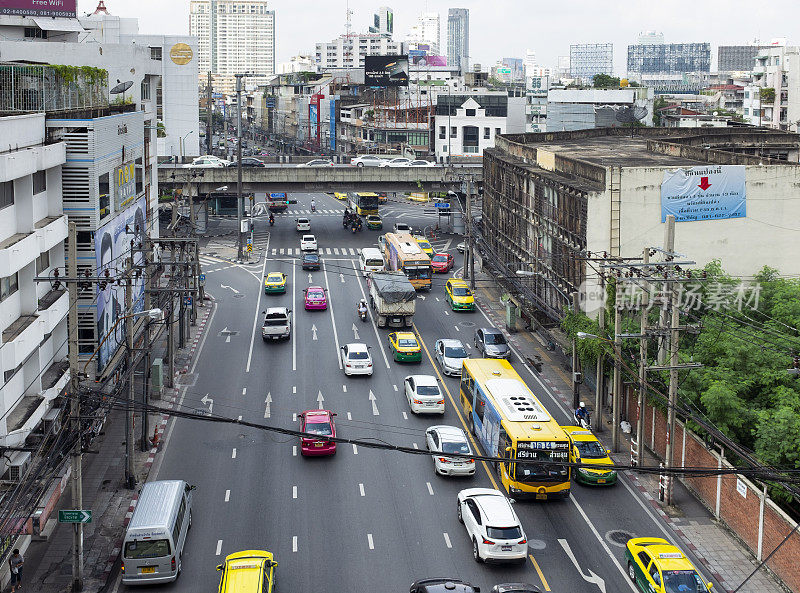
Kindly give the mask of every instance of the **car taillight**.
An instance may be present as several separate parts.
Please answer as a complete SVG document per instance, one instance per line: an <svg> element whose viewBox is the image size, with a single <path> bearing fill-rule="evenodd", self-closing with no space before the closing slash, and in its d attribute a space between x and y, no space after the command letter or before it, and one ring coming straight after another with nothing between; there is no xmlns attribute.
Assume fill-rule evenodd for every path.
<svg viewBox="0 0 800 593"><path fill-rule="evenodd" d="M173 570L173 572L176 568L176 560L174 556L171 559L171 570Z"/></svg>
<svg viewBox="0 0 800 593"><path fill-rule="evenodd" d="M468 460L469 463L473 463L475 462L474 458Z"/></svg>
<svg viewBox="0 0 800 593"><path fill-rule="evenodd" d="M518 544L523 545L527 543L527 540L525 539L523 539L519 541Z"/></svg>
<svg viewBox="0 0 800 593"><path fill-rule="evenodd" d="M421 400L413 399L413 402L416 404L421 405L423 402Z"/></svg>
<svg viewBox="0 0 800 593"><path fill-rule="evenodd" d="M442 463L450 463L452 462L448 459L443 457L440 457L439 460Z"/></svg>
<svg viewBox="0 0 800 593"><path fill-rule="evenodd" d="M349 367L352 365L350 363L345 363L347 364L344 366Z"/></svg>
<svg viewBox="0 0 800 593"><path fill-rule="evenodd" d="M484 537L482 537L482 543L485 544L490 545L494 545L495 542L492 541L487 539Z"/></svg>
<svg viewBox="0 0 800 593"><path fill-rule="evenodd" d="M122 561L121 564L121 573L124 574L125 572L125 568L124 561Z"/></svg>
<svg viewBox="0 0 800 593"><path fill-rule="evenodd" d="M368 368L373 366L372 363L368 363L367 366Z"/></svg>
<svg viewBox="0 0 800 593"><path fill-rule="evenodd" d="M444 399L442 399L437 401L437 404L443 405L444 403Z"/></svg>

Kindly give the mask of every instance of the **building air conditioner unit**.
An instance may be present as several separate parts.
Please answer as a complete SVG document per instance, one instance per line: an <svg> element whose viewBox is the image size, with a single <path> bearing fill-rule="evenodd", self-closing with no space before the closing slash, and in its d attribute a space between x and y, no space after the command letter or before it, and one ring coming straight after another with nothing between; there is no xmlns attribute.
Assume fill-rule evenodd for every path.
<svg viewBox="0 0 800 593"><path fill-rule="evenodd" d="M31 459L31 453L27 451L18 451L11 455L9 460L8 479L12 482L20 482L27 470Z"/></svg>
<svg viewBox="0 0 800 593"><path fill-rule="evenodd" d="M62 408L52 408L42 417L42 431L44 434L57 433L61 428L61 419L60 419Z"/></svg>

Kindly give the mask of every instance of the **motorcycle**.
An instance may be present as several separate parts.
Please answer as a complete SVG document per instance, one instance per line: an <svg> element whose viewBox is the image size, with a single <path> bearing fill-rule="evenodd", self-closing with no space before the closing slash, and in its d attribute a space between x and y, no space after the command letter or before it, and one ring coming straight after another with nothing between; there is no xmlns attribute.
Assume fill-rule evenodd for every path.
<svg viewBox="0 0 800 593"><path fill-rule="evenodd" d="M274 226L275 222L275 220L274 218L270 218L269 220L269 224L270 226Z"/></svg>
<svg viewBox="0 0 800 593"><path fill-rule="evenodd" d="M574 415L575 424L580 427L586 430L590 430L591 422L591 414L587 411L585 418L579 418L576 412Z"/></svg>
<svg viewBox="0 0 800 593"><path fill-rule="evenodd" d="M315 206L313 203L311 206L311 212L315 212L316 210Z"/></svg>
<svg viewBox="0 0 800 593"><path fill-rule="evenodd" d="M365 309L361 310L359 310L359 316L362 322L366 322L368 315L366 307Z"/></svg>

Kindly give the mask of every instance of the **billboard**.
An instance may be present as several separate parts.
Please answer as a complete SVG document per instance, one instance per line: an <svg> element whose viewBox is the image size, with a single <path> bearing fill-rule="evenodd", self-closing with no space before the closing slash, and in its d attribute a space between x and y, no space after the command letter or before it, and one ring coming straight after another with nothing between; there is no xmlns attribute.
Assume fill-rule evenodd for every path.
<svg viewBox="0 0 800 593"><path fill-rule="evenodd" d="M408 56L404 55L390 55L386 56L372 55L367 55L365 58L365 85L370 86L385 87L408 86L409 74L409 65Z"/></svg>
<svg viewBox="0 0 800 593"><path fill-rule="evenodd" d="M335 153L336 149L336 102L338 98L338 95L330 98L329 119L329 138L330 150Z"/></svg>
<svg viewBox="0 0 800 593"><path fill-rule="evenodd" d="M114 210L117 212L128 206L136 197L135 163L131 161L115 168L114 173L115 178L114 191Z"/></svg>
<svg viewBox="0 0 800 593"><path fill-rule="evenodd" d="M4 0L0 8L0 15L32 16L47 17L59 17L76 18L76 8L77 0L48 0L45 2L41 0Z"/></svg>
<svg viewBox="0 0 800 593"><path fill-rule="evenodd" d="M409 50L409 61L414 65L419 67L434 66L447 66L447 60L445 56L429 55L425 52L421 50Z"/></svg>
<svg viewBox="0 0 800 593"><path fill-rule="evenodd" d="M702 166L664 172L661 188L662 223L666 221L666 216L672 214L677 222L737 218L746 217L745 165L721 165L717 166Z"/></svg>
<svg viewBox="0 0 800 593"><path fill-rule="evenodd" d="M102 276L108 269L111 278L115 280L122 278L129 260L131 241L138 245L143 240L146 229L146 197L142 197L96 231L94 241L98 274ZM144 275L140 273L138 278L134 277L132 284L132 311L125 311L125 283L109 282L103 290L97 287L97 341L100 345L97 353L98 371L102 371L125 340L125 323L120 321L123 316L142 311L144 303ZM143 255L141 251L134 253L133 266L143 265ZM130 232L126 233L126 225Z"/></svg>

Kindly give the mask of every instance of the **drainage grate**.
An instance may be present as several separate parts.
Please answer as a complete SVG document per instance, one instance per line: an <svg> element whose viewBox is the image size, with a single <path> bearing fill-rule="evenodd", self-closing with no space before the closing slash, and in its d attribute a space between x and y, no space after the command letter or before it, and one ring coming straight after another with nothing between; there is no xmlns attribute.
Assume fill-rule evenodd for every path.
<svg viewBox="0 0 800 593"><path fill-rule="evenodd" d="M465 321L463 321L459 323L460 326L465 327L474 327L477 325L473 322Z"/></svg>
<svg viewBox="0 0 800 593"><path fill-rule="evenodd" d="M635 534L622 530L610 530L605 535L605 539L610 543L617 546L621 547L625 547L629 539L633 538Z"/></svg>

